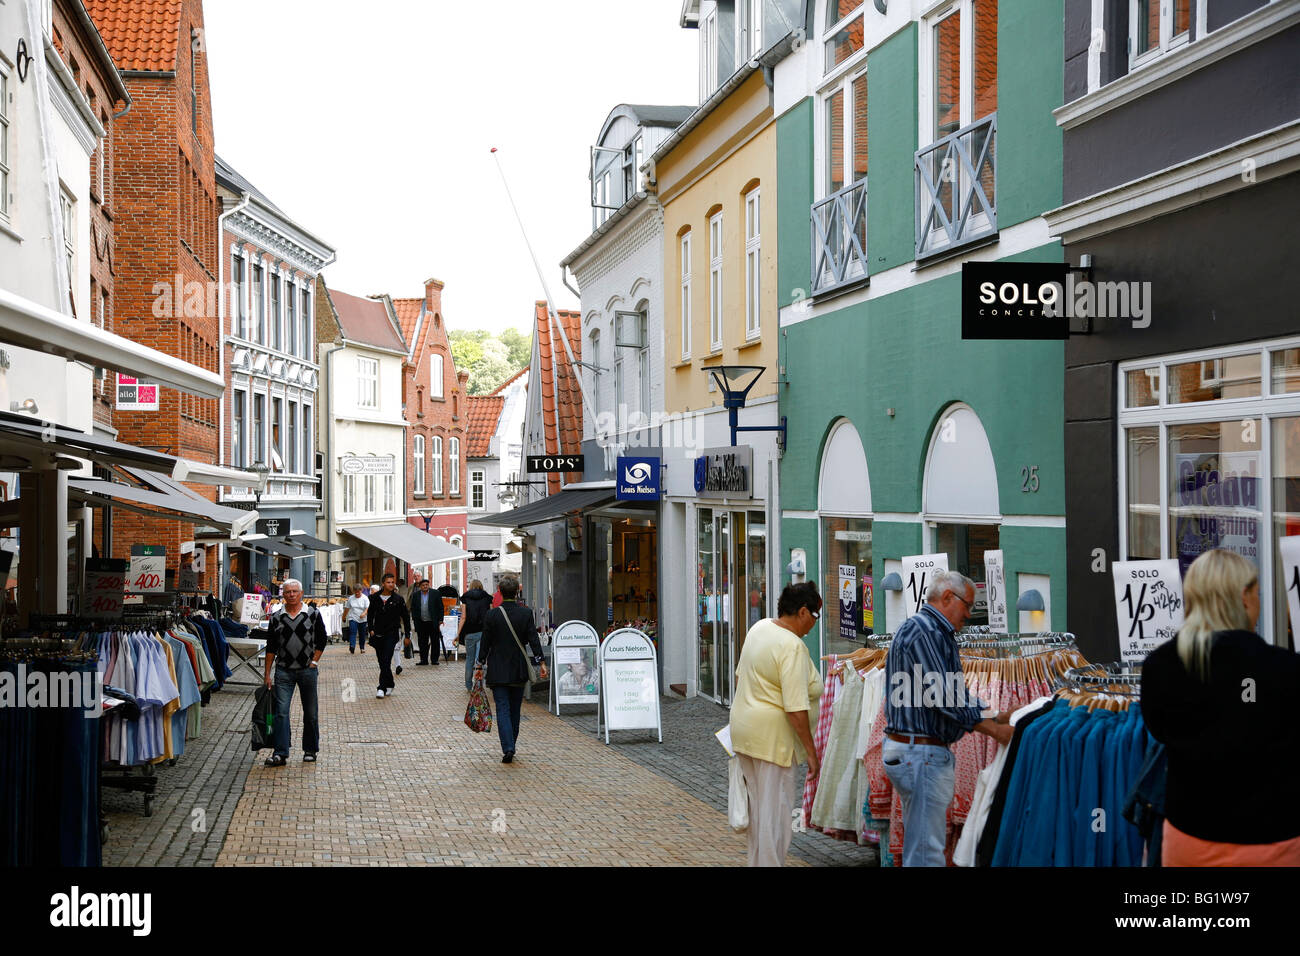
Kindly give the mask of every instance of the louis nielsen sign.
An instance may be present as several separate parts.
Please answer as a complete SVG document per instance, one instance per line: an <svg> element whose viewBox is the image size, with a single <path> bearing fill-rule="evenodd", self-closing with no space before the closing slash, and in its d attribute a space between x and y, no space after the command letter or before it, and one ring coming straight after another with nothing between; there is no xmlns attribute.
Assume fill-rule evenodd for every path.
<svg viewBox="0 0 1300 956"><path fill-rule="evenodd" d="M705 449L705 454L695 460L694 486L698 495L725 496L752 497L752 483L753 449L748 446Z"/></svg>

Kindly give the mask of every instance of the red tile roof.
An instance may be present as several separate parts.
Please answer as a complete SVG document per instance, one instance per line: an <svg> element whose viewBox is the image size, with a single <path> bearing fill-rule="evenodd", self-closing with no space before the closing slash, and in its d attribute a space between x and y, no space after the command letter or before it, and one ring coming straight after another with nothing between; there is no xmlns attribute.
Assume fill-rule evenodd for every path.
<svg viewBox="0 0 1300 956"><path fill-rule="evenodd" d="M120 71L176 71L183 0L82 0Z"/></svg>
<svg viewBox="0 0 1300 956"><path fill-rule="evenodd" d="M511 376L489 394L493 396L504 395L508 387L522 376L526 375L529 370L527 366Z"/></svg>
<svg viewBox="0 0 1300 956"><path fill-rule="evenodd" d="M544 433L548 454L576 454L582 451L582 397L576 371L570 363L563 342L558 334L554 336L545 301L537 301L536 306L536 331L538 346ZM562 325L572 349L575 361L581 361L581 317L578 311L557 310L556 317ZM562 490L561 475L552 473L548 475L548 493L554 494ZM582 480L580 474L572 480Z"/></svg>
<svg viewBox="0 0 1300 956"><path fill-rule="evenodd" d="M503 395L467 396L466 459L490 457L490 442L497 428L505 400Z"/></svg>
<svg viewBox="0 0 1300 956"><path fill-rule="evenodd" d="M401 328L403 337L409 346L413 347L416 324L419 318L424 300L423 298L394 298L393 303Z"/></svg>
<svg viewBox="0 0 1300 956"><path fill-rule="evenodd" d="M394 325L384 300L359 297L330 288L329 294L339 318L339 322L344 336L349 340L406 353L408 349Z"/></svg>

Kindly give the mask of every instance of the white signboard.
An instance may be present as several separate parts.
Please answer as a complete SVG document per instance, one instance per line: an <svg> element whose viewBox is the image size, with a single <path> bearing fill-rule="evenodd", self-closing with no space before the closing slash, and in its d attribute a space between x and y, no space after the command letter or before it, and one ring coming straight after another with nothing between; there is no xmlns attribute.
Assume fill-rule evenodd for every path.
<svg viewBox="0 0 1300 956"><path fill-rule="evenodd" d="M123 411L158 411L160 406L159 399L159 386L154 383L144 383L134 377L117 373L116 409Z"/></svg>
<svg viewBox="0 0 1300 956"><path fill-rule="evenodd" d="M392 475L395 470L395 456L360 456L346 455L340 457L340 472L345 475L374 474Z"/></svg>
<svg viewBox="0 0 1300 956"><path fill-rule="evenodd" d="M131 555L128 574L128 589L132 594L163 593L165 589L165 574L166 556L161 555Z"/></svg>
<svg viewBox="0 0 1300 956"><path fill-rule="evenodd" d="M988 609L988 622L991 630L996 633L1009 633L1009 627L1006 598L1004 558L1003 550L990 550L984 552L985 577L985 587Z"/></svg>
<svg viewBox="0 0 1300 956"><path fill-rule="evenodd" d="M557 714L561 704L600 704L599 634L585 621L571 620L563 623L556 629L552 637L553 658L552 662L554 694Z"/></svg>
<svg viewBox="0 0 1300 956"><path fill-rule="evenodd" d="M1290 536L1279 539L1284 585L1286 592L1292 630L1294 634L1300 634L1300 536Z"/></svg>
<svg viewBox="0 0 1300 956"><path fill-rule="evenodd" d="M256 593L244 593L240 623L251 626L255 626L261 623L266 616L261 595Z"/></svg>
<svg viewBox="0 0 1300 956"><path fill-rule="evenodd" d="M906 616L909 617L917 613L925 602L925 593L936 571L948 571L947 557L946 553L906 556L902 558L902 566L903 594Z"/></svg>
<svg viewBox="0 0 1300 956"><path fill-rule="evenodd" d="M662 743L662 733L655 647L643 632L632 628L623 628L609 635L600 648L601 681L600 692L604 702L605 731L607 744L610 730L657 729Z"/></svg>
<svg viewBox="0 0 1300 956"><path fill-rule="evenodd" d="M457 647L457 641L460 624L460 616L458 612L447 612L440 625L440 636L442 643L442 647L445 651L454 652Z"/></svg>
<svg viewBox="0 0 1300 956"><path fill-rule="evenodd" d="M1184 605L1178 559L1113 562L1113 573L1121 659L1125 662L1140 662L1156 647L1175 636L1183 621Z"/></svg>

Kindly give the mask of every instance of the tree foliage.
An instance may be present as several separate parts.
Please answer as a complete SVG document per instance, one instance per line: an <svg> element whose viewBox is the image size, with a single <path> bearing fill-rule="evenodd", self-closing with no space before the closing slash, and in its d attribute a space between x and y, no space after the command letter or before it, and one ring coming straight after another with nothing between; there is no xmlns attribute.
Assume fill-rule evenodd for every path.
<svg viewBox="0 0 1300 956"><path fill-rule="evenodd" d="M469 371L468 395L489 394L530 362L532 343L529 335L516 329L507 329L498 336L491 335L486 329L469 330L449 330L448 336L457 370Z"/></svg>

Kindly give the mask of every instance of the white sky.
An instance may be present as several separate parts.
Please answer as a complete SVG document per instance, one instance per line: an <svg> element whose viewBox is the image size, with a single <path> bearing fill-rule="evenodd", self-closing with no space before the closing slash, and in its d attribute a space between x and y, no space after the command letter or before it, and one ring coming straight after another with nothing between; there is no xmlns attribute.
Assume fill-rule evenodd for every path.
<svg viewBox="0 0 1300 956"><path fill-rule="evenodd" d="M697 101L696 32L678 26L682 0L373 0L210 0L204 10L217 152L291 217L337 249L338 261L324 272L329 286L360 295L387 292L396 297L421 297L426 277L444 280L444 313L450 329L531 329L533 303L544 296L489 149L495 146L557 308L577 307L577 300L561 285L559 262L591 233L587 153L609 111L621 102L694 105Z"/></svg>

